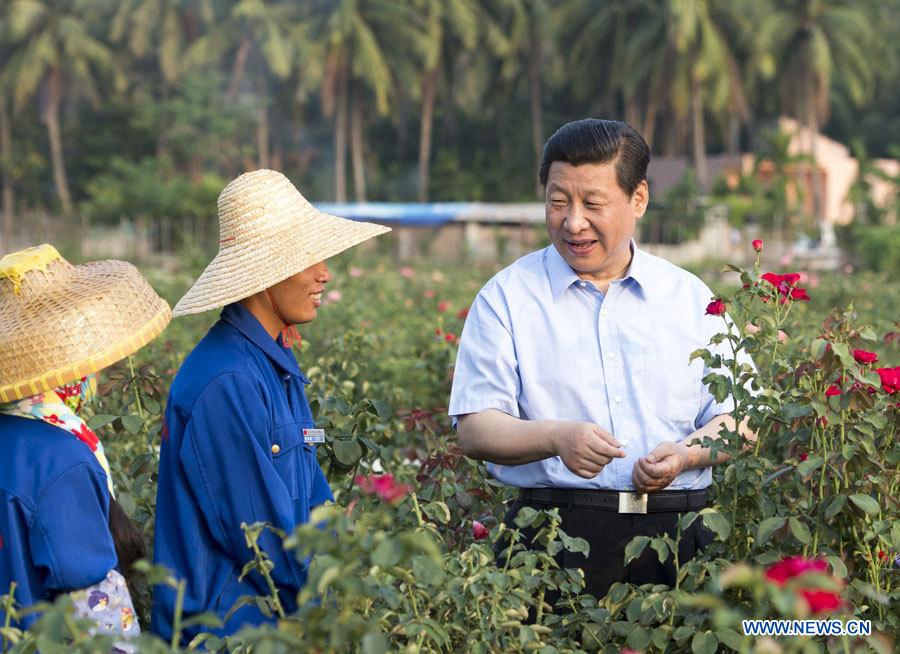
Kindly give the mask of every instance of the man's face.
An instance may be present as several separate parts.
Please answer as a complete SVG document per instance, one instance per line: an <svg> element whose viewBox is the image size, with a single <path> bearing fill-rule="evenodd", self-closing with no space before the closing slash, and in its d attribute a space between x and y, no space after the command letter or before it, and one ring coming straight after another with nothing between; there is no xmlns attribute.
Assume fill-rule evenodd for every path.
<svg viewBox="0 0 900 654"><path fill-rule="evenodd" d="M615 279L623 275L631 260L630 243L637 221L645 212L649 196L646 182L642 182L631 197L617 184L614 162L600 164L590 163L574 166L568 163L556 161L549 167L546 191L546 224L551 241L563 258L581 278L596 281Z"/></svg>
<svg viewBox="0 0 900 654"><path fill-rule="evenodd" d="M317 314L317 309L321 304L321 296L327 283L332 278L324 260L272 286L269 290L274 300L287 323L295 324L308 323L315 319Z"/></svg>

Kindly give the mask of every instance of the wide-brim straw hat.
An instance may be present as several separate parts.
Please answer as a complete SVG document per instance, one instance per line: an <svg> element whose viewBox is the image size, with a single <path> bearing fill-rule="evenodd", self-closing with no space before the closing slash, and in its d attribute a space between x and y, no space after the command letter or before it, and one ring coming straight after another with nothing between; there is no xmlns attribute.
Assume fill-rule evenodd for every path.
<svg viewBox="0 0 900 654"><path fill-rule="evenodd" d="M171 318L170 307L154 291L134 266L124 261L106 260L74 265L63 259L54 247L46 244L7 255L0 260L0 403L21 399L67 384L100 370L135 352L163 331Z"/></svg>
<svg viewBox="0 0 900 654"><path fill-rule="evenodd" d="M222 307L260 292L313 265L377 235L390 231L389 227L371 223L350 220L321 212L308 202L286 177L277 171L262 169L242 174L227 185L217 199L220 240L218 253L190 289L178 302L173 311L175 316L193 314Z"/></svg>

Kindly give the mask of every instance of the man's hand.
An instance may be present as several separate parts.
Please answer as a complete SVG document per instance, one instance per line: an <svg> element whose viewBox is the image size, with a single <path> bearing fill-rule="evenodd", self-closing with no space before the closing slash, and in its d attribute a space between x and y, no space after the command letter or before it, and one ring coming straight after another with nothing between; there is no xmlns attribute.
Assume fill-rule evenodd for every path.
<svg viewBox="0 0 900 654"><path fill-rule="evenodd" d="M556 452L568 469L578 476L589 479L595 477L614 458L625 458L625 452L621 449L622 445L617 441L613 435L595 424L583 422L563 423L563 427L555 436L555 446Z"/></svg>
<svg viewBox="0 0 900 654"><path fill-rule="evenodd" d="M635 489L640 492L660 491L667 487L683 470L690 467L688 445L668 441L660 444L645 457L639 459L634 463L632 481Z"/></svg>

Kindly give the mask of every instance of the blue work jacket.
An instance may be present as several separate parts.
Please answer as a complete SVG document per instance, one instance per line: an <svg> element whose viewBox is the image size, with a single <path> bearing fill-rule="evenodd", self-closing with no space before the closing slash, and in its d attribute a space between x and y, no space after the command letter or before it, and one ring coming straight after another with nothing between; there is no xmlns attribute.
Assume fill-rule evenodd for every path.
<svg viewBox="0 0 900 654"><path fill-rule="evenodd" d="M185 360L170 388L162 436L155 530L155 562L172 569L176 578L187 580L183 608L185 618L208 610L222 618L241 595L269 595L266 581L255 572L238 581L244 565L253 558L240 523L266 522L290 534L297 525L308 521L311 507L334 499L316 458L315 446L304 442L303 429L316 427L303 388L308 382L291 351L272 338L253 315L238 302L225 307L219 320ZM265 529L258 542L274 563L271 575L279 591L280 600L287 611L296 609L296 595L306 578L306 569L293 552L283 552L280 538ZM155 587L150 629L167 640L171 638L176 592L162 585ZM238 609L216 635L229 635L245 624L259 624L269 620L252 604ZM197 626L185 630L182 639L185 643L205 628Z"/></svg>
<svg viewBox="0 0 900 654"><path fill-rule="evenodd" d="M86 588L101 581L117 564L117 556L108 525L109 495L105 473L90 449L69 432L39 420L0 414L0 595L8 594L12 582L17 583L14 598L23 608L44 600L51 601L60 593ZM27 628L40 616L31 613L19 623L12 621L12 626ZM5 622L5 613L0 605L0 625Z"/></svg>

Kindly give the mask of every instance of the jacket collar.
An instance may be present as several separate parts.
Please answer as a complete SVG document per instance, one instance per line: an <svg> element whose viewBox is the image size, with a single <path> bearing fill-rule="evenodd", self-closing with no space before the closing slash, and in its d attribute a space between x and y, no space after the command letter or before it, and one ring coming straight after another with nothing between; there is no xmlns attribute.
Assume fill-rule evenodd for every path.
<svg viewBox="0 0 900 654"><path fill-rule="evenodd" d="M237 330L256 346L277 366L287 373L297 376L306 384L311 383L300 370L296 359L290 348L284 347L280 333L277 341L272 338L256 317L239 302L235 302L224 307L220 316L221 320Z"/></svg>

